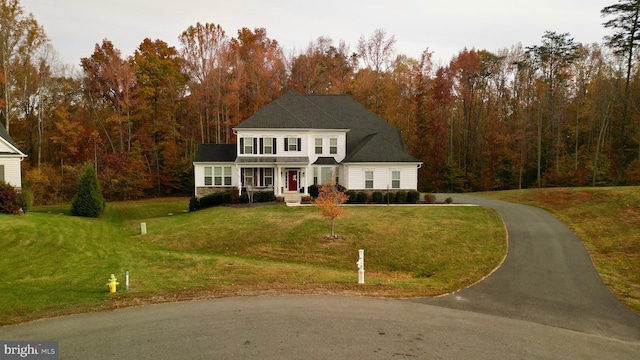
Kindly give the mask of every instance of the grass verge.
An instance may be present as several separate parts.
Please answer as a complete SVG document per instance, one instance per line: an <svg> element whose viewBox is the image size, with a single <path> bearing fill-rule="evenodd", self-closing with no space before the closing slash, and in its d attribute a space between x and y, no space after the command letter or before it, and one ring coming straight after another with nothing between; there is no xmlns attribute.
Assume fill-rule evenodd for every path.
<svg viewBox="0 0 640 360"><path fill-rule="evenodd" d="M617 296L631 308L640 314L640 187L609 187L605 188L562 188L508 191L481 194L493 198L537 206L548 210L570 227L582 240L591 256L593 263L604 281Z"/></svg>
<svg viewBox="0 0 640 360"><path fill-rule="evenodd" d="M0 242L3 252L0 262L3 280L0 284L0 325L47 317L150 303L227 296L292 293L296 294L327 293L396 297L432 296L457 290L478 281L489 273L502 261L506 251L506 234L501 218L492 210L474 207L349 207L347 213L335 222L339 240L325 241L331 225L314 207L263 206L259 207L219 207L187 214L188 199L159 199L145 201L110 203L104 215L98 219L72 217L68 206L42 207L24 216L0 216ZM357 285L357 265L358 249L365 249L366 285ZM121 283L116 294L108 294L106 282L112 272ZM130 291L124 292L125 273L130 271ZM140 222L145 222L148 234L140 235Z"/></svg>

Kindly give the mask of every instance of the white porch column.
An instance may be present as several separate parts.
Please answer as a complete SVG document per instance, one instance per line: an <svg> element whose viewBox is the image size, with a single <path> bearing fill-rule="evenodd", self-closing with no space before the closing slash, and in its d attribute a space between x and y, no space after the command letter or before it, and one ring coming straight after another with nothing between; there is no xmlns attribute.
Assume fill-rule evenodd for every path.
<svg viewBox="0 0 640 360"><path fill-rule="evenodd" d="M281 188L282 184L281 173L281 169L279 165L276 165L274 171L274 190L275 196L281 196L282 194Z"/></svg>

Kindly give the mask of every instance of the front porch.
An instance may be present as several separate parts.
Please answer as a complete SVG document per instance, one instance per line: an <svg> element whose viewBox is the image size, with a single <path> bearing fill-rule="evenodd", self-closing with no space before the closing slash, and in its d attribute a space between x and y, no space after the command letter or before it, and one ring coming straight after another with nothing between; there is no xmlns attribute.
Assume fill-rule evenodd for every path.
<svg viewBox="0 0 640 360"><path fill-rule="evenodd" d="M307 170L308 164L297 166L293 166L290 164L283 165L275 164L275 166L266 166L263 164L252 164L252 166L240 166L238 173L239 177L238 182L240 185L239 189L251 189L254 191L273 191L275 196L281 196L293 199L294 197L298 201L301 196L308 195L308 187Z"/></svg>

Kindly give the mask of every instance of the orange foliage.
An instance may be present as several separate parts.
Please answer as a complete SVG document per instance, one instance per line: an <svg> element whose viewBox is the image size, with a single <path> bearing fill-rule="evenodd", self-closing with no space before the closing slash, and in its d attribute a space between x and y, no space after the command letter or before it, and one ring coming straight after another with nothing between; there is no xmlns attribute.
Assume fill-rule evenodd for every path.
<svg viewBox="0 0 640 360"><path fill-rule="evenodd" d="M341 191L334 185L324 185L320 187L318 196L315 201L316 205L327 218L331 219L332 223L331 230L331 237L336 237L334 231L334 223L335 219L344 214L346 210L341 205L346 202L348 198L346 194Z"/></svg>

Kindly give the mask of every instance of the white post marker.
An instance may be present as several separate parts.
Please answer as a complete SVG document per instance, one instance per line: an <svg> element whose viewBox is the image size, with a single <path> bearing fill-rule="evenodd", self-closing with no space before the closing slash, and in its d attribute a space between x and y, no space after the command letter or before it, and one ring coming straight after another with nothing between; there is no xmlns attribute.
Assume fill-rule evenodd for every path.
<svg viewBox="0 0 640 360"><path fill-rule="evenodd" d="M143 222L139 225L141 225L141 234L143 235L147 233L146 222Z"/></svg>
<svg viewBox="0 0 640 360"><path fill-rule="evenodd" d="M358 271L358 284L364 284L364 271L365 273L364 266L364 250L360 249L359 252L359 259L356 264L357 264L359 270Z"/></svg>
<svg viewBox="0 0 640 360"><path fill-rule="evenodd" d="M129 272L130 271L126 270L126 291L130 290L129 289Z"/></svg>

